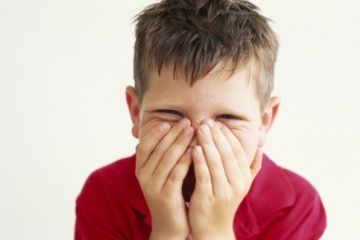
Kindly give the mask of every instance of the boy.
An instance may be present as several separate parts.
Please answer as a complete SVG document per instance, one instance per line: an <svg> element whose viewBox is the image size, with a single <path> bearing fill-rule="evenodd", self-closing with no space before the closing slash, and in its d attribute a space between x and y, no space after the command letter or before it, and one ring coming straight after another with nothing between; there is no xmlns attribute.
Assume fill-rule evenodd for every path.
<svg viewBox="0 0 360 240"><path fill-rule="evenodd" d="M90 175L77 199L75 240L157 239L319 239L326 226L325 211L316 190L303 178L274 164L262 151L266 136L272 125L279 107L279 98L272 96L274 68L278 46L278 42L265 17L259 14L256 6L246 1L236 0L164 0L145 9L137 18L134 66L135 87L126 87L126 99L133 124L132 133L139 141L134 155L117 161L96 171Z"/></svg>

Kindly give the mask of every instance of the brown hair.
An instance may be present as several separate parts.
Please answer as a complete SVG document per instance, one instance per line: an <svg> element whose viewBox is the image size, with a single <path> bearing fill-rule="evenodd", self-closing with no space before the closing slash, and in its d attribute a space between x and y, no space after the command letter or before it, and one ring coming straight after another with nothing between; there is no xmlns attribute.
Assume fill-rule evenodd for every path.
<svg viewBox="0 0 360 240"><path fill-rule="evenodd" d="M269 99L273 89L274 69L278 47L276 36L268 24L269 19L259 14L259 8L248 1L238 0L163 0L144 9L136 18L136 39L134 53L134 71L135 87L139 104L141 105L144 93L148 88L149 76L152 71L157 70L159 74L163 65L172 62L174 76L178 73L182 73L191 85L212 70L220 61L231 62L234 67L232 73L239 67L248 67L253 68L252 75L256 81L257 92L262 110Z"/></svg>

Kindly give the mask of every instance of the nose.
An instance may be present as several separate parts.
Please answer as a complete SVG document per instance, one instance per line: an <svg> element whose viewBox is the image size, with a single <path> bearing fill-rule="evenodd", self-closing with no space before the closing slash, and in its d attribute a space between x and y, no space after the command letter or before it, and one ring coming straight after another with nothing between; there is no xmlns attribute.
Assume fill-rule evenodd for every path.
<svg viewBox="0 0 360 240"><path fill-rule="evenodd" d="M192 121L191 120L191 125L195 131L194 137L193 138L190 144L188 145L193 148L197 145L198 145L198 143L196 131L198 127L200 127L203 122L203 120L202 119L195 121L196 120Z"/></svg>

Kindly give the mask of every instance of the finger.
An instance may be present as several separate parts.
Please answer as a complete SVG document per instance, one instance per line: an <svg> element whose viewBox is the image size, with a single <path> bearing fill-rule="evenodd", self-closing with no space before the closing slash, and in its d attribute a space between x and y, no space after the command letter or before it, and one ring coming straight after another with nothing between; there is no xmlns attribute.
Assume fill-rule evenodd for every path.
<svg viewBox="0 0 360 240"><path fill-rule="evenodd" d="M199 142L203 150L205 157L210 173L213 190L214 194L220 194L225 188L228 184L221 157L215 144L213 140L213 137L208 126L206 124L202 124L199 128L199 132L198 136Z"/></svg>
<svg viewBox="0 0 360 240"><path fill-rule="evenodd" d="M170 124L166 122L163 122L150 130L149 133L139 140L139 142L136 147L136 169L138 169L142 168L148 158L160 141L164 135L168 132L170 128Z"/></svg>
<svg viewBox="0 0 360 240"><path fill-rule="evenodd" d="M228 182L232 185L236 182L237 182L239 178L237 161L233 152L232 147L224 135L221 130L222 125L218 123L214 124L213 122L207 121L208 126L209 125L213 127L210 128L212 133L214 142L219 153L220 154L223 165Z"/></svg>
<svg viewBox="0 0 360 240"><path fill-rule="evenodd" d="M194 132L192 127L188 126L184 128L180 134L173 143L167 150L163 155L163 156L156 167L154 171L154 182L156 185L159 184L162 186L154 186L163 188L164 184L166 184L166 181L171 173L172 170L179 161L182 156L187 149L193 137ZM174 176L174 180L176 180L178 176Z"/></svg>
<svg viewBox="0 0 360 240"><path fill-rule="evenodd" d="M195 191L198 191L200 194L213 196L213 194L211 178L206 159L203 151L201 146L197 145L198 146L195 146L192 152L193 161L194 165L195 179L196 179L195 184Z"/></svg>
<svg viewBox="0 0 360 240"><path fill-rule="evenodd" d="M223 124L221 130L228 141L232 147L234 155L235 155L237 162L238 165L240 169L245 175L246 176L250 168L250 166L249 161L245 152L240 142L227 126Z"/></svg>
<svg viewBox="0 0 360 240"><path fill-rule="evenodd" d="M254 160L251 165L251 174L252 180L254 179L260 170L262 166L263 153L262 148L258 148L255 155Z"/></svg>
<svg viewBox="0 0 360 240"><path fill-rule="evenodd" d="M163 191L170 193L171 195L179 193L181 193L182 187L183 182L189 170L192 160L192 148L188 148L177 163L170 173L168 178L163 188Z"/></svg>
<svg viewBox="0 0 360 240"><path fill-rule="evenodd" d="M142 125L139 132L139 137L140 141L145 135L147 135L150 130L162 123L162 121L160 120L156 121L149 121ZM169 121L165 121L168 123L171 125L171 122Z"/></svg>
<svg viewBox="0 0 360 240"><path fill-rule="evenodd" d="M156 146L154 150L145 163L142 169L147 176L153 175L156 168L159 163L170 146L171 146L182 131L185 128L190 125L190 121L189 120L184 118L174 125L168 132L160 141Z"/></svg>

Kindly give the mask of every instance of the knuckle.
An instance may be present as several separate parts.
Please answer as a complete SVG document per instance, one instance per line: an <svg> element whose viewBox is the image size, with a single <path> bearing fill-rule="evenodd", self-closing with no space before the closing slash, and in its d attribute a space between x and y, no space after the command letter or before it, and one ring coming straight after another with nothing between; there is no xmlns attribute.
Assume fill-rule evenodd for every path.
<svg viewBox="0 0 360 240"><path fill-rule="evenodd" d="M156 197L155 195L154 197L154 191L153 193L152 189L147 186L142 186L142 189L141 189L145 196L148 198L152 199Z"/></svg>
<svg viewBox="0 0 360 240"><path fill-rule="evenodd" d="M175 144L171 146L170 146L164 156L167 159L174 159L174 158L178 159L180 158L182 153L185 151L184 146L180 146L176 144Z"/></svg>
<svg viewBox="0 0 360 240"><path fill-rule="evenodd" d="M170 173L169 178L168 180L173 183L177 182L181 180L182 180L181 173L175 169Z"/></svg>
<svg viewBox="0 0 360 240"><path fill-rule="evenodd" d="M150 177L151 176L149 176L142 170L136 170L135 173L136 178L138 182L142 189L143 191L143 189L147 189L152 186L151 182L152 182Z"/></svg>
<svg viewBox="0 0 360 240"><path fill-rule="evenodd" d="M246 183L242 181L243 182L237 182L234 186L234 190L233 188L234 195L244 195L248 190L250 186Z"/></svg>
<svg viewBox="0 0 360 240"><path fill-rule="evenodd" d="M235 156L241 157L243 154L243 153L241 145L237 145L234 149L234 152Z"/></svg>
<svg viewBox="0 0 360 240"><path fill-rule="evenodd" d="M220 195L219 193L219 200L222 202L224 202L228 203L232 202L234 198L233 194L231 194L231 193L227 191L223 191Z"/></svg>
<svg viewBox="0 0 360 240"><path fill-rule="evenodd" d="M235 161L234 157L229 154L229 152L225 152L222 156L222 160L223 158L224 162L231 163L235 162Z"/></svg>
<svg viewBox="0 0 360 240"><path fill-rule="evenodd" d="M164 144L158 144L155 148L153 154L156 156L162 156L163 154L167 149L166 145L165 147Z"/></svg>
<svg viewBox="0 0 360 240"><path fill-rule="evenodd" d="M144 178L140 170L135 170L135 175L139 183L142 184L144 182L143 179Z"/></svg>
<svg viewBox="0 0 360 240"><path fill-rule="evenodd" d="M145 147L141 144L137 144L135 150L136 148L136 153L140 155L143 155L145 151L144 148Z"/></svg>
<svg viewBox="0 0 360 240"><path fill-rule="evenodd" d="M234 149L234 155L238 157L240 157L242 153L238 147Z"/></svg>
<svg viewBox="0 0 360 240"><path fill-rule="evenodd" d="M168 169L171 164L171 162L169 158L170 157L164 156L163 159L161 159L158 165L158 167L160 170L164 170Z"/></svg>
<svg viewBox="0 0 360 240"><path fill-rule="evenodd" d="M135 175L138 180L142 178L143 178L144 174L142 173L144 172L143 169L135 167Z"/></svg>
<svg viewBox="0 0 360 240"><path fill-rule="evenodd" d="M192 128L190 127L185 127L180 133L180 134L177 140L182 143L188 141L191 136L192 138L193 133L194 133Z"/></svg>
<svg viewBox="0 0 360 240"><path fill-rule="evenodd" d="M216 174L221 173L219 172L223 171L223 167L220 161L213 161L210 165L212 171Z"/></svg>
<svg viewBox="0 0 360 240"><path fill-rule="evenodd" d="M169 169L173 168L173 164L174 166L177 161L177 167L181 161L180 151L177 151L179 150L172 147L164 154L163 158L159 163L158 167L162 170L169 171L168 169ZM176 169L175 167L173 171Z"/></svg>
<svg viewBox="0 0 360 240"><path fill-rule="evenodd" d="M137 179L138 181L140 186L144 186L146 182L143 177L139 175L138 177L137 175Z"/></svg>
<svg viewBox="0 0 360 240"><path fill-rule="evenodd" d="M167 191L163 192L165 193L162 197L162 199L158 199L160 200L158 201L162 203L162 206L172 206L174 204L174 200L172 195L168 192Z"/></svg>
<svg viewBox="0 0 360 240"><path fill-rule="evenodd" d="M183 145L188 141L189 137L190 136L184 135L182 132L178 137L175 142L176 145Z"/></svg>
<svg viewBox="0 0 360 240"><path fill-rule="evenodd" d="M208 138L202 138L202 140L201 140L205 148L206 147L212 147L211 140Z"/></svg>
<svg viewBox="0 0 360 240"><path fill-rule="evenodd" d="M185 151L181 157L179 159L178 163L179 167L184 167L186 166L188 161L189 161L189 156L185 154L189 154L186 152L186 149Z"/></svg>
<svg viewBox="0 0 360 240"><path fill-rule="evenodd" d="M210 182L210 177L208 175L202 174L198 176L196 180L197 182L198 180L199 184L209 184Z"/></svg>
<svg viewBox="0 0 360 240"><path fill-rule="evenodd" d="M169 152L171 152L171 154L175 154L177 155L181 152L185 152L189 143L189 141L187 140L179 140L175 141L173 145L169 148Z"/></svg>
<svg viewBox="0 0 360 240"><path fill-rule="evenodd" d="M135 169L135 175L137 179L139 178L140 174L139 172L141 172L137 169Z"/></svg>

